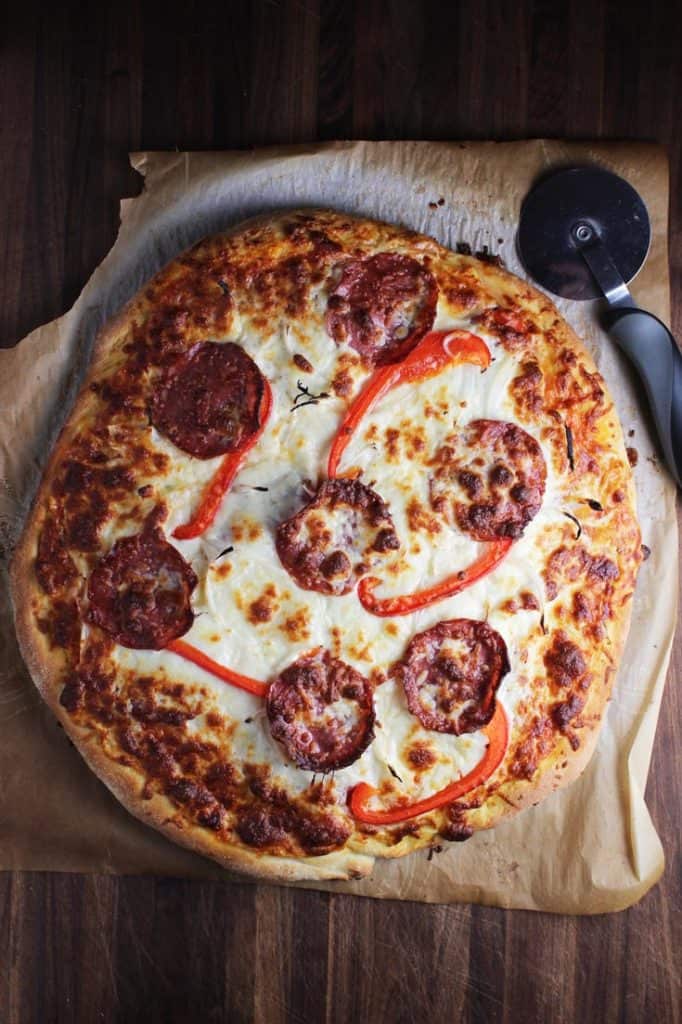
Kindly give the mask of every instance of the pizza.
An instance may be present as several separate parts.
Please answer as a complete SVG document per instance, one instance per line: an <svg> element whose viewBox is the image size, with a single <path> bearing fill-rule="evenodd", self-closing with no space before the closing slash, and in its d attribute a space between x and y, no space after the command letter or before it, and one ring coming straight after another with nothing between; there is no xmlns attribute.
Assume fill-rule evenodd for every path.
<svg viewBox="0 0 682 1024"><path fill-rule="evenodd" d="M98 336L84 384L51 455L11 566L19 643L39 690L90 767L131 812L175 841L236 870L263 877L306 879L361 877L376 860L463 840L536 803L581 774L595 745L625 640L641 551L632 479L617 413L590 356L549 300L484 253L455 252L403 228L325 210L273 214L201 242L162 270Z"/></svg>

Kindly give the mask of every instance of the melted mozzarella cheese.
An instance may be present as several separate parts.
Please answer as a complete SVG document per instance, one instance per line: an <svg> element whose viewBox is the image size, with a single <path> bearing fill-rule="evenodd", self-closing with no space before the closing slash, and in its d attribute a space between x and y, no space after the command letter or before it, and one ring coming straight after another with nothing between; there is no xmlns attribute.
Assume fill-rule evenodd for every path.
<svg viewBox="0 0 682 1024"><path fill-rule="evenodd" d="M214 523L201 538L178 542L171 537L174 527L189 519L221 459L201 460L189 457L151 428L151 444L170 459L168 475L153 482L170 509L166 534L195 569L201 581L194 594L195 623L184 639L222 664L261 680L271 679L304 652L321 645L365 675L379 669L384 679L413 636L445 619L462 617L485 620L503 636L512 666L497 692L509 715L529 692L535 666L528 663L528 639L540 630L540 611L523 609L512 614L501 605L525 590L542 602L541 559L537 538L560 514L551 457L545 452L548 476L543 507L500 565L484 578L453 597L406 616L384 619L363 611L355 592L337 598L301 589L280 564L274 541L276 526L307 502L304 484L316 486L324 476L329 449L347 404L333 393L332 381L343 357L351 367L356 395L368 373L326 336L320 311L309 331L280 324L268 334L256 331L243 315L241 336L228 339L242 344L270 381L275 405L267 426L223 503ZM421 383L395 387L368 414L344 453L340 471L354 466L388 504L402 546L382 572L376 597L408 593L432 584L473 562L483 547L434 515L429 503L429 459L453 428L476 418L515 420L509 387L519 365L491 336L483 335L494 360L485 372L473 365L454 366ZM487 745L482 732L457 737L426 730L408 710L400 685L390 678L376 687L376 738L358 761L327 779L340 800L358 781L389 785L416 798L434 793L477 765ZM243 761L265 762L291 793L305 791L314 776L292 764L270 734L263 700L226 684L170 652L146 652L117 649L122 667L140 673L164 669L174 680L200 685L211 694L216 708L236 724L231 736L232 751ZM299 380L313 393L328 392L318 403L294 409ZM416 769L408 754L415 743L430 751L429 769ZM440 303L437 324L440 329L469 326L450 317ZM313 372L304 375L291 360L298 351L313 365ZM194 720L192 728L202 732L205 722ZM542 445L540 434L524 424Z"/></svg>

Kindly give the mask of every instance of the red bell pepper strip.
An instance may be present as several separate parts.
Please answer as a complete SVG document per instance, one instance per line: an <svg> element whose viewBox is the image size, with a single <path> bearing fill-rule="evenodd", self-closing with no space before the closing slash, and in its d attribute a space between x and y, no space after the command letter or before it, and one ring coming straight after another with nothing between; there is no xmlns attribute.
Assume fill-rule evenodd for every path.
<svg viewBox="0 0 682 1024"><path fill-rule="evenodd" d="M260 439L270 414L273 402L271 389L268 381L264 378L264 388L259 411L259 425L256 431L248 437L242 446L233 452L225 455L218 469L204 490L197 509L188 523L180 525L173 531L173 536L179 539L190 539L201 535L211 524L214 520L222 500L242 466L248 453Z"/></svg>
<svg viewBox="0 0 682 1024"><path fill-rule="evenodd" d="M268 684L243 675L220 664L193 646L182 640L176 639L167 645L166 649L192 662L204 670L216 676L225 682L260 697L266 696L269 688Z"/></svg>
<svg viewBox="0 0 682 1024"><path fill-rule="evenodd" d="M381 581L376 577L365 577L359 582L358 597L365 610L379 617L385 617L405 615L450 597L471 585L491 571L503 560L512 544L512 538L503 538L498 540L487 542L484 551L468 568L459 571L428 588L406 595L381 599L374 596L373 591Z"/></svg>
<svg viewBox="0 0 682 1024"><path fill-rule="evenodd" d="M431 796L407 805L399 805L383 810L370 810L367 805L370 799L377 795L377 790L366 783L359 783L350 791L348 801L350 812L355 819L364 823L375 825L385 825L408 820L448 804L485 782L495 771L503 760L508 744L508 721L502 706L498 701L492 720L481 731L488 737L488 746L482 759L470 772Z"/></svg>
<svg viewBox="0 0 682 1024"><path fill-rule="evenodd" d="M490 364L490 353L483 340L466 330L429 332L401 362L378 368L347 411L332 444L328 462L328 477L332 478L337 475L337 467L344 451L362 419L388 390L401 384L422 380L440 373L446 366L464 363L472 363L485 368Z"/></svg>

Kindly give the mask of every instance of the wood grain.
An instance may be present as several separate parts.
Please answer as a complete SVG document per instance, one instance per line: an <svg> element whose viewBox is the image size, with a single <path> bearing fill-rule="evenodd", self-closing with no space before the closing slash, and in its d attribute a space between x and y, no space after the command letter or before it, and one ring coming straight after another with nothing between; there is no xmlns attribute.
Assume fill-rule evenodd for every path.
<svg viewBox="0 0 682 1024"><path fill-rule="evenodd" d="M538 136L652 139L668 145L671 162L671 259L674 331L682 335L682 144L682 12L679 4L500 0L413 3L408 0L245 0L214 5L189 1L179 22L161 5L16 4L0 25L0 344L12 344L35 326L66 311L116 236L119 199L140 187L127 162L127 151L142 148L223 148L335 138L513 138ZM0 1021L15 1024L39 1022L312 1021L632 1022L680 1020L681 889L679 788L682 708L673 682L682 676L682 645L678 639L660 720L647 797L669 858L665 878L639 905L622 914L583 920L465 906L441 907L383 902L246 884L16 873L0 875Z"/></svg>

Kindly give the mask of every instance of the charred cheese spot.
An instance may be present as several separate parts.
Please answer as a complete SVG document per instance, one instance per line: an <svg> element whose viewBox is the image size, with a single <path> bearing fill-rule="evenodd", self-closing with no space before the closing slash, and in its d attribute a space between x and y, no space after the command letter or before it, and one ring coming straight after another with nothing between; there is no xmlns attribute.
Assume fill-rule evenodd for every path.
<svg viewBox="0 0 682 1024"><path fill-rule="evenodd" d="M208 256L206 242L200 244L165 270L147 287L146 294L151 312L136 342L143 350L139 355L148 355L150 361L155 361L170 349L187 348L195 340L201 340L206 337L221 337L229 333L233 317L233 305L229 287L224 284L223 266L218 253Z"/></svg>
<svg viewBox="0 0 682 1024"><path fill-rule="evenodd" d="M479 301L479 294L476 288L463 281L447 286L444 292L446 300L454 310L463 313L475 308Z"/></svg>
<svg viewBox="0 0 682 1024"><path fill-rule="evenodd" d="M498 307L487 311L474 318L474 323L498 338L504 348L513 353L522 352L527 349L536 330L532 322L515 308L506 309ZM516 301L515 297L509 297L511 307Z"/></svg>
<svg viewBox="0 0 682 1024"><path fill-rule="evenodd" d="M256 308L260 307L267 314L281 309L286 317L301 318L309 314L311 285L316 277L313 261L308 254L293 256L273 262L267 261L248 276L248 286L250 295L255 299Z"/></svg>
<svg viewBox="0 0 682 1024"><path fill-rule="evenodd" d="M231 531L232 539L238 542L244 540L256 540L262 535L262 525L252 519L246 517L241 521L233 522L231 526Z"/></svg>
<svg viewBox="0 0 682 1024"><path fill-rule="evenodd" d="M396 428L390 427L385 429L384 442L385 448L389 461L395 462L399 461L400 449L399 443L400 439L400 431Z"/></svg>
<svg viewBox="0 0 682 1024"><path fill-rule="evenodd" d="M304 372L309 373L313 372L314 367L304 355L300 353L295 353L292 358L292 360L298 369Z"/></svg>
<svg viewBox="0 0 682 1024"><path fill-rule="evenodd" d="M343 635L341 629L334 625L331 630L331 650L332 656L338 658L341 652Z"/></svg>
<svg viewBox="0 0 682 1024"><path fill-rule="evenodd" d="M573 592L570 609L571 618L580 631L597 642L602 640L609 622L614 616L614 589L620 574L614 562L603 556L592 556L583 545L561 546L553 551L548 560L544 575L547 596L550 601L555 599L560 592Z"/></svg>
<svg viewBox="0 0 682 1024"><path fill-rule="evenodd" d="M310 639L311 634L310 629L310 616L308 610L304 607L300 607L297 611L287 617L282 624L278 627L288 638L292 642L298 642Z"/></svg>
<svg viewBox="0 0 682 1024"><path fill-rule="evenodd" d="M500 604L500 610L509 614L514 614L520 611L540 611L541 607L539 601L535 595L528 591L523 591L516 597L507 599Z"/></svg>
<svg viewBox="0 0 682 1024"><path fill-rule="evenodd" d="M278 843L287 838L290 829L289 818L283 810L275 808L266 808L258 807L249 810L241 817L237 826L237 833L245 844L252 847L261 848Z"/></svg>
<svg viewBox="0 0 682 1024"><path fill-rule="evenodd" d="M562 349L558 355L558 363L561 368L554 378L555 403L556 409L571 411L571 419L575 420L580 432L598 417L604 404L605 394L601 379L597 372L590 372L572 349Z"/></svg>
<svg viewBox="0 0 682 1024"><path fill-rule="evenodd" d="M347 643L345 649L350 657L357 661L361 661L372 664L373 659L372 646L364 636L360 629L353 642Z"/></svg>
<svg viewBox="0 0 682 1024"><path fill-rule="evenodd" d="M416 461L426 451L426 433L422 427L416 426L409 420L405 420L400 423L401 431L401 435L406 457L411 461Z"/></svg>
<svg viewBox="0 0 682 1024"><path fill-rule="evenodd" d="M513 746L509 770L512 777L529 781L533 778L543 759L552 751L554 744L554 728L551 719L543 715L535 715L529 725L522 732L522 739Z"/></svg>
<svg viewBox="0 0 682 1024"><path fill-rule="evenodd" d="M366 380L366 373L361 358L356 354L349 352L342 352L336 362L334 375L331 380L331 390L336 396L345 400L350 399L358 384Z"/></svg>
<svg viewBox="0 0 682 1024"><path fill-rule="evenodd" d="M411 530L416 533L422 532L427 534L433 536L441 532L442 526L438 519L423 505L416 498L412 498L408 503L407 508L407 520Z"/></svg>
<svg viewBox="0 0 682 1024"><path fill-rule="evenodd" d="M283 234L292 242L309 248L313 255L320 257L328 255L333 256L342 250L342 246L326 232L320 229L318 219L303 212L294 214L283 224Z"/></svg>
<svg viewBox="0 0 682 1024"><path fill-rule="evenodd" d="M424 415L427 419L434 418L439 418L442 414L442 410L428 402L424 404L423 411Z"/></svg>
<svg viewBox="0 0 682 1024"><path fill-rule="evenodd" d="M240 838L246 845L258 848L265 848L277 846L290 839L292 834L297 838L304 852L314 855L321 855L342 846L352 832L349 824L330 814L313 816L300 814L288 807L257 807L248 811L240 818L237 830Z"/></svg>
<svg viewBox="0 0 682 1024"><path fill-rule="evenodd" d="M573 693L568 700L559 702L553 705L552 710L552 718L557 728L563 733L568 732L569 726L574 723L583 709L585 703L585 699Z"/></svg>
<svg viewBox="0 0 682 1024"><path fill-rule="evenodd" d="M461 842L465 841L473 836L475 830L466 824L465 815L465 811L461 811L455 804L448 809L448 814L450 821L439 830L439 835L444 839L451 842Z"/></svg>
<svg viewBox="0 0 682 1024"><path fill-rule="evenodd" d="M249 604L247 614L248 619L253 625L264 624L270 622L279 606L277 589L273 584L269 584L259 596Z"/></svg>
<svg viewBox="0 0 682 1024"><path fill-rule="evenodd" d="M512 381L511 390L518 412L525 418L533 419L541 416L544 408L544 376L537 361L528 359L521 364L521 371Z"/></svg>
<svg viewBox="0 0 682 1024"><path fill-rule="evenodd" d="M377 668L372 668L369 673L369 679L372 685L375 689L387 681L388 677L386 673L382 670Z"/></svg>
<svg viewBox="0 0 682 1024"><path fill-rule="evenodd" d="M587 674L587 663L583 653L576 643L570 640L564 631L558 630L554 635L551 643L544 656L544 662L551 686L559 689L569 687L579 681L582 687L589 685L589 678Z"/></svg>
<svg viewBox="0 0 682 1024"><path fill-rule="evenodd" d="M63 528L56 516L48 516L39 535L37 555L35 565L36 576L40 585L47 595L55 594L61 589L66 588L76 580L78 573L76 566L67 549Z"/></svg>
<svg viewBox="0 0 682 1024"><path fill-rule="evenodd" d="M353 392L354 382L352 374L346 369L341 369L336 374L332 380L331 386L334 394L341 398L349 398Z"/></svg>
<svg viewBox="0 0 682 1024"><path fill-rule="evenodd" d="M416 742L408 748L405 759L416 773L427 771L436 763L437 756L426 742Z"/></svg>
<svg viewBox="0 0 682 1024"><path fill-rule="evenodd" d="M79 650L81 631L81 623L77 603L69 600L54 600L49 615L38 617L37 624L40 631L48 636L51 647L61 649L75 660Z"/></svg>

